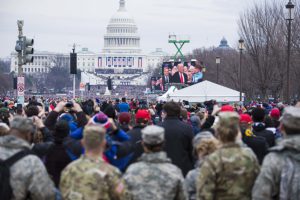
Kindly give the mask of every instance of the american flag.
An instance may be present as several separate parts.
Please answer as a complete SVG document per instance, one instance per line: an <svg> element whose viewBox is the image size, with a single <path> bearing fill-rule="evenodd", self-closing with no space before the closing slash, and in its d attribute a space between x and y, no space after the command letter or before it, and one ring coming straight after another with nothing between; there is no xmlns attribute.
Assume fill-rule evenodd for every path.
<svg viewBox="0 0 300 200"><path fill-rule="evenodd" d="M139 57L138 60L138 67L142 67L142 57Z"/></svg>
<svg viewBox="0 0 300 200"><path fill-rule="evenodd" d="M126 66L126 57L123 57L122 60L122 65L125 66Z"/></svg>
<svg viewBox="0 0 300 200"><path fill-rule="evenodd" d="M107 57L107 65L112 65L112 58L111 57Z"/></svg>
<svg viewBox="0 0 300 200"><path fill-rule="evenodd" d="M134 62L134 58L132 57L128 57L128 63L127 61L128 65L129 66L133 66Z"/></svg>
<svg viewBox="0 0 300 200"><path fill-rule="evenodd" d="M102 57L98 57L98 67L102 67Z"/></svg>
<svg viewBox="0 0 300 200"><path fill-rule="evenodd" d="M113 65L117 65L117 58L115 56L113 59Z"/></svg>

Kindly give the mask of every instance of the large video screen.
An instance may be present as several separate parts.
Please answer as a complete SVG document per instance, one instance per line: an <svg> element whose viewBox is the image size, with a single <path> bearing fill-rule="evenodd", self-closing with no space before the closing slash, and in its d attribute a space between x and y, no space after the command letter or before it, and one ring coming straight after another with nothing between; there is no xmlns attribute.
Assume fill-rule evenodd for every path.
<svg viewBox="0 0 300 200"><path fill-rule="evenodd" d="M185 63L179 62L173 62L175 63L169 62L164 62L162 66L162 77L161 79L163 87L162 87L164 91L167 91L169 86L174 85L183 85L181 86L191 85L202 81L203 77L202 69L201 65L199 65L192 61L193 62L183 62Z"/></svg>

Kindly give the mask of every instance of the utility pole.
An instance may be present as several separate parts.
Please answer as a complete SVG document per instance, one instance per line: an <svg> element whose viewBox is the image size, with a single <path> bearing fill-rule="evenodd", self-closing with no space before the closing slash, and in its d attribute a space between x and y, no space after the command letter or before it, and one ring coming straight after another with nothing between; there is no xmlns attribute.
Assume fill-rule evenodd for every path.
<svg viewBox="0 0 300 200"><path fill-rule="evenodd" d="M76 80L77 68L77 54L75 52L76 45L75 43L73 44L72 53L70 53L70 74L73 74L73 99L75 99L75 92L76 82L75 78Z"/></svg>

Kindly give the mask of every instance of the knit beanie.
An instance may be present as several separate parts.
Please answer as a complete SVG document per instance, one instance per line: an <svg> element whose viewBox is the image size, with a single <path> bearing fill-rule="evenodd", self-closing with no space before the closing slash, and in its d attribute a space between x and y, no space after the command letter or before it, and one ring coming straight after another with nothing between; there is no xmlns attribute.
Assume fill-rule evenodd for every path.
<svg viewBox="0 0 300 200"><path fill-rule="evenodd" d="M92 120L93 124L101 125L103 127L107 129L110 128L111 125L108 119L108 116L104 114L104 113L100 111L100 112L93 116Z"/></svg>

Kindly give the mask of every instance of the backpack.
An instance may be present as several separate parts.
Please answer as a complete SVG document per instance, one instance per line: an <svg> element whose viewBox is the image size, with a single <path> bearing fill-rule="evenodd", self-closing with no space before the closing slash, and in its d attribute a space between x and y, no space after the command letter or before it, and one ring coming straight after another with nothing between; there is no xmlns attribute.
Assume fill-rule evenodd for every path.
<svg viewBox="0 0 300 200"><path fill-rule="evenodd" d="M17 153L5 160L0 159L0 196L2 200L11 200L12 198L12 194L13 194L11 185L10 184L10 167L14 165L14 163L26 156L30 154L30 151L28 150L23 150Z"/></svg>
<svg viewBox="0 0 300 200"><path fill-rule="evenodd" d="M300 200L300 160L298 160L294 159L291 155L287 154L285 156L285 161L281 172L280 191L280 200Z"/></svg>

